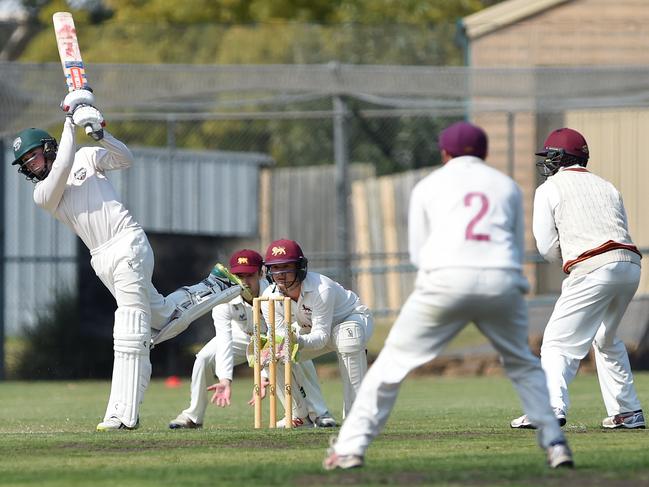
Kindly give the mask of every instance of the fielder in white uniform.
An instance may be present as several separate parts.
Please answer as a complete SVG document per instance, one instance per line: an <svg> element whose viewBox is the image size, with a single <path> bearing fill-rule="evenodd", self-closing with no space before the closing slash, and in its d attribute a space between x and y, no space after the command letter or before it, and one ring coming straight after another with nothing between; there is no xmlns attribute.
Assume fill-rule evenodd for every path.
<svg viewBox="0 0 649 487"><path fill-rule="evenodd" d="M376 361L367 373L351 411L322 464L325 469L362 467L367 448L383 428L395 403L401 383L410 371L438 356L449 341L469 322L474 323L501 355L504 368L515 387L525 410L539 426L538 443L546 452L550 467L572 466L572 456L550 406L543 370L528 346L527 311L524 296L529 286L522 273L524 246L524 230L521 191L512 179L483 163L487 150L487 137L482 128L460 121L441 132L439 142L444 166L421 180L412 191L409 212L409 251L411 260L418 270L414 291L404 305Z"/></svg>
<svg viewBox="0 0 649 487"><path fill-rule="evenodd" d="M211 311L215 328L215 337L202 348L197 355L193 368L191 386L191 398L189 407L181 412L169 425L170 429L191 428L198 428L202 426L209 399L208 392L213 391L211 402L222 407L229 406L231 402L231 387L234 366L247 363L247 350L253 333L252 302L239 296L228 303L219 304ZM336 427L336 422L329 413L321 393L316 372L312 360L293 366L293 388L300 393L300 400L304 399L311 418L317 427ZM262 274L263 258L255 250L243 249L233 253L230 259L229 268L250 290L252 297L257 297L268 285ZM208 386L215 376L219 378L219 382ZM266 333L265 323L262 323L262 333ZM262 386L262 398L266 390Z"/></svg>
<svg viewBox="0 0 649 487"><path fill-rule="evenodd" d="M102 114L94 107L94 95L88 90L77 90L67 95L62 105L67 113L59 145L46 131L31 128L21 131L13 142L15 160L20 172L36 184L33 195L34 202L73 230L90 250L93 269L115 298L117 305L114 324L114 363L111 392L103 422L97 424L97 430L134 429L139 426L139 408L151 376L150 349L152 329L156 332L154 344L172 337L186 328L194 320L217 304L231 299L242 292L242 287L215 273L197 285L179 289L165 298L151 284L154 261L153 253L144 231L121 202L114 188L105 175L106 171L129 168L134 159L128 148L105 130ZM102 147L84 147L75 152L75 126L91 128L93 137Z"/></svg>
<svg viewBox="0 0 649 487"><path fill-rule="evenodd" d="M307 260L297 242L285 238L273 242L268 246L265 257L266 272L273 284L264 291L263 296L289 296L294 303L294 321L292 326L298 333L297 337L299 361L309 360L329 352L336 352L338 359L339 369L343 386L343 416L347 415L355 399L362 380L367 370L367 360L366 345L373 331L373 316L367 307L361 303L357 295L326 276L316 273L307 271ZM283 334L282 328L285 324L283 307L276 306L278 334ZM294 422L306 421L306 412L302 411L296 414ZM268 302L262 302L262 312L268 321ZM278 373L278 383L283 381L283 373Z"/></svg>
<svg viewBox="0 0 649 487"><path fill-rule="evenodd" d="M611 183L589 172L586 167L589 155L586 139L578 132L567 127L553 131L546 139L543 150L537 153L545 159L537 164L548 179L537 188L534 204L533 231L540 254L550 262L563 262L563 270L569 276L563 281L561 294L545 329L541 351L541 363L546 373L551 402L557 416L564 424L569 406L568 387L576 375L580 362L593 347L600 387L608 415L602 422L602 427L630 429L645 428L644 417L636 391L625 345L616 335L619 324L639 284L641 255L629 236L627 218L621 195ZM512 421L513 428L534 428L534 422L523 416Z"/></svg>

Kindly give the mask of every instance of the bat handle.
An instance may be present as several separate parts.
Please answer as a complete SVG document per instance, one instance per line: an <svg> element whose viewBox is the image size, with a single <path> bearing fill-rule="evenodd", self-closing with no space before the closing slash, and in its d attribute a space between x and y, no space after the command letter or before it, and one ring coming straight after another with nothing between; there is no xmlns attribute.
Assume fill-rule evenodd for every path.
<svg viewBox="0 0 649 487"><path fill-rule="evenodd" d="M94 132L91 124L87 124L85 127L85 133L96 141L103 139L104 133L103 129L100 129Z"/></svg>

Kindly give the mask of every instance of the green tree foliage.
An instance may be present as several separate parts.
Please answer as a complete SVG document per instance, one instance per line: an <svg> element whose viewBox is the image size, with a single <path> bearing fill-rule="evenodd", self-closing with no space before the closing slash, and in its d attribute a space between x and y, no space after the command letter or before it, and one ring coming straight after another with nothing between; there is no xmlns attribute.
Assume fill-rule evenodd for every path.
<svg viewBox="0 0 649 487"><path fill-rule="evenodd" d="M110 15L97 16L85 10L73 10L86 62L189 63L317 63L335 59L342 62L384 64L459 64L461 59L451 33L457 20L496 2L492 0L438 0L434 2L418 0L195 0L180 2L173 0L105 0ZM21 59L25 61L50 61L56 59L56 47L52 41L51 16L55 11L70 10L65 0L51 0L43 3L38 17L44 30L33 39Z"/></svg>
<svg viewBox="0 0 649 487"><path fill-rule="evenodd" d="M111 15L98 15L85 11L73 11L84 59L87 63L188 64L323 64L332 61L351 64L432 65L462 65L464 53L456 41L456 20L498 1L495 0L259 0L104 0ZM281 165L307 165L332 162L332 126L330 121L295 120L266 122L210 121L177 123L174 128L174 143L177 148L263 151L270 154ZM420 118L364 121L356 110L350 123L353 161L374 162L380 174L418 167L436 160L436 146L431 132L442 122ZM59 60L50 23L53 12L70 9L64 0L49 0L41 9L39 16L43 29L28 46L21 60L39 62ZM128 142L144 145L167 145L170 128L163 122L112 122L110 130ZM291 104L276 108L282 110L331 109L331 101L319 105ZM202 111L210 111L208 99Z"/></svg>

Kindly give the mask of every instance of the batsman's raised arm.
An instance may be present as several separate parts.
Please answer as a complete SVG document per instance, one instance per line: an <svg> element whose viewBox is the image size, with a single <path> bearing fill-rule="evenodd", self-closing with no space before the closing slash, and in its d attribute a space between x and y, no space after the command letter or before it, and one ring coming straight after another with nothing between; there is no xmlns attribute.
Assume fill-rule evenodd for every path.
<svg viewBox="0 0 649 487"><path fill-rule="evenodd" d="M98 170L106 171L130 168L134 161L134 157L126 145L117 139L104 128L104 136L100 143L104 150L98 151L96 157L95 163Z"/></svg>
<svg viewBox="0 0 649 487"><path fill-rule="evenodd" d="M35 203L50 213L54 213L58 206L65 190L67 181L74 161L75 153L75 132L74 125L70 117L66 117L56 157L53 161L49 161L47 156L44 160L45 168L43 173L44 177L36 186L33 195ZM40 158L44 152L40 149Z"/></svg>

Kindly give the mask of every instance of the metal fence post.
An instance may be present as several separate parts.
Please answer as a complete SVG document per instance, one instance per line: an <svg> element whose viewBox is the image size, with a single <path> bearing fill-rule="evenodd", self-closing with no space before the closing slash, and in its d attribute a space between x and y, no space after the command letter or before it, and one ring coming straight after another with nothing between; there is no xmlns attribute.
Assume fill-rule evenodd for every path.
<svg viewBox="0 0 649 487"><path fill-rule="evenodd" d="M4 139L0 137L0 253L1 257L0 264L0 381L5 379L5 355L4 351L5 347L5 270L6 262L5 229L5 148Z"/></svg>
<svg viewBox="0 0 649 487"><path fill-rule="evenodd" d="M337 235L339 257L337 264L339 282L346 288L351 288L351 263L349 233L349 158L348 129L347 121L348 113L347 105L341 96L335 95L333 99L334 111L334 146L335 172L336 200Z"/></svg>
<svg viewBox="0 0 649 487"><path fill-rule="evenodd" d="M514 113L510 111L511 112L507 112L507 118L508 140L508 175L512 178L514 178L515 160L515 117Z"/></svg>

